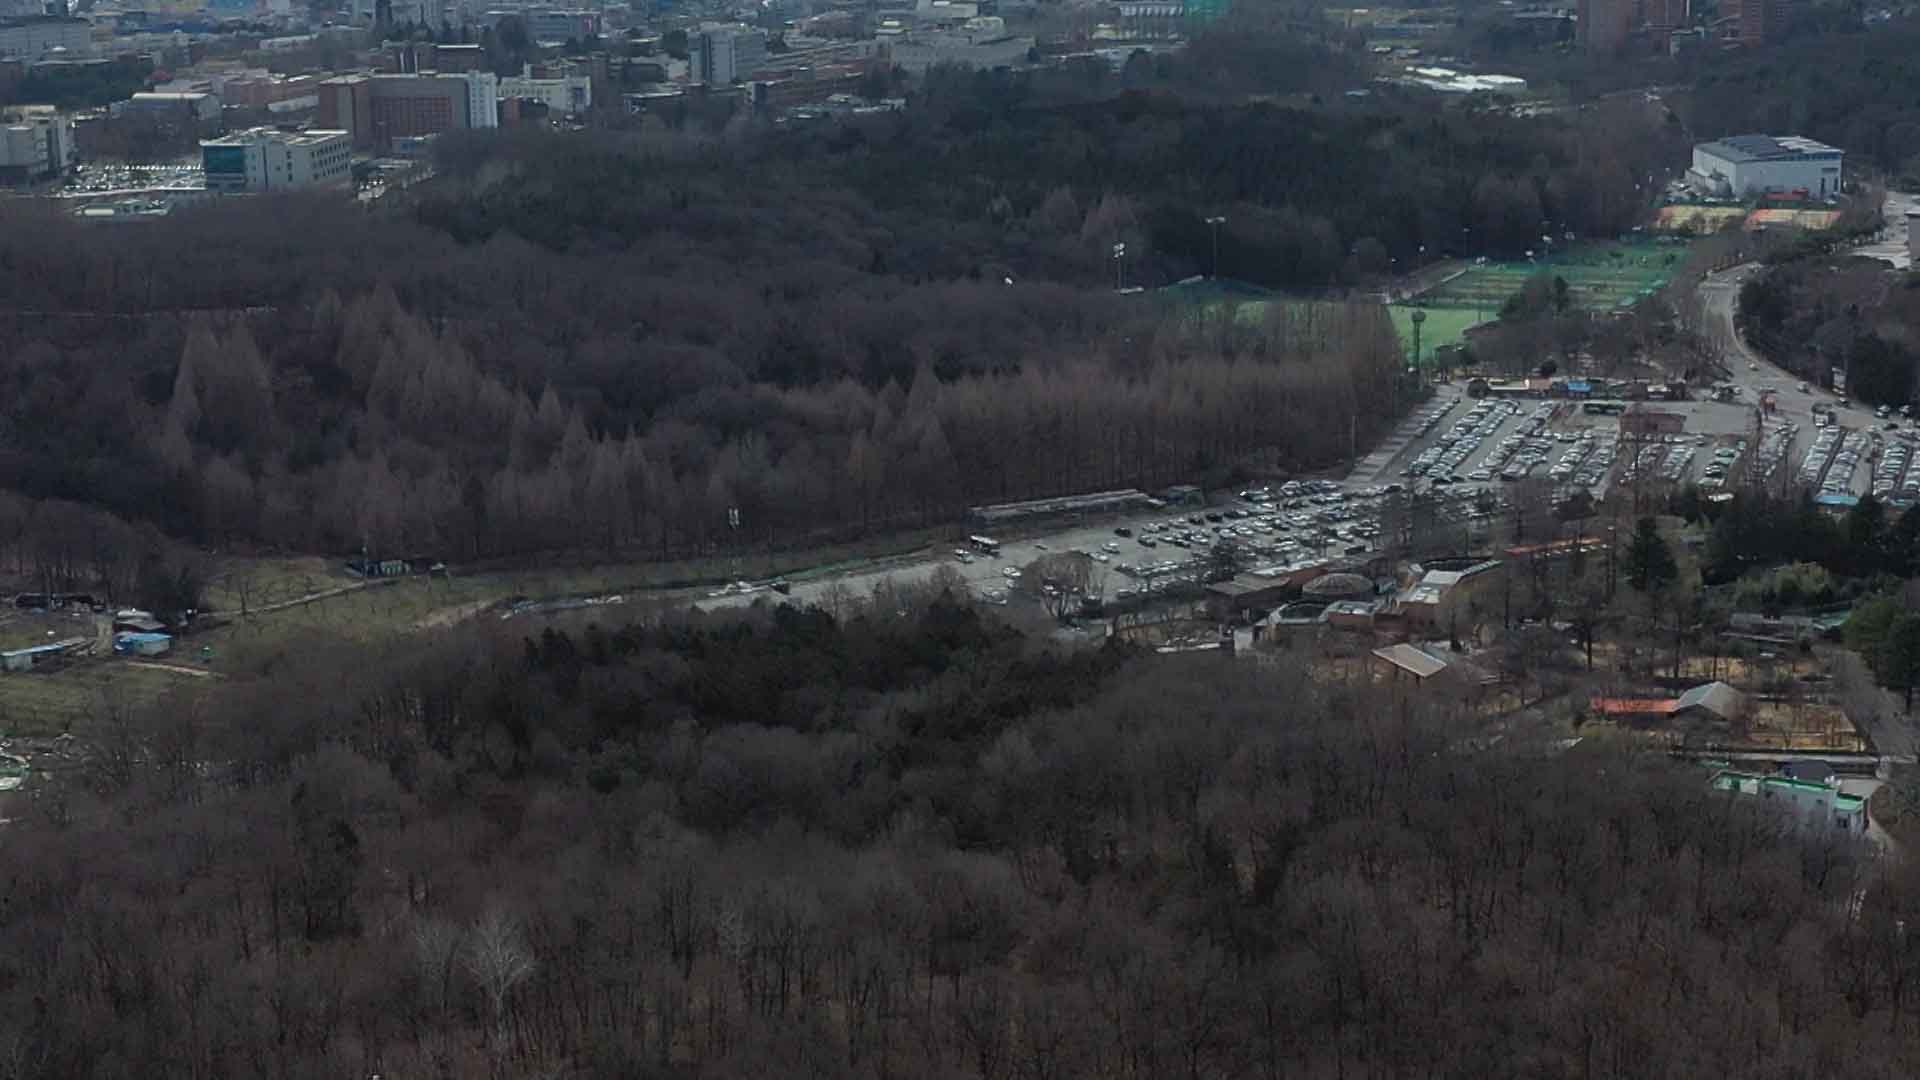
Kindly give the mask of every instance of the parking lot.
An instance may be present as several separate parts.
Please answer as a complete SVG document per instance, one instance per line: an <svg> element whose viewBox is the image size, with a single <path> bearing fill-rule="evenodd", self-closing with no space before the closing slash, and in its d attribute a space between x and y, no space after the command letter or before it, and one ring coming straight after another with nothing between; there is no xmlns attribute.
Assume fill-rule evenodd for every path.
<svg viewBox="0 0 1920 1080"><path fill-rule="evenodd" d="M200 162L195 161L158 165L132 165L109 163L84 163L75 167L61 185L60 194L70 196L95 196L153 191L197 191L205 188L204 173Z"/></svg>
<svg viewBox="0 0 1920 1080"><path fill-rule="evenodd" d="M1867 430L1861 410L1829 412L1840 420L1820 425L1774 414L1755 436L1756 392L1729 402L1650 403L1651 409L1683 416L1682 431L1623 439L1618 416L1588 413L1580 403L1530 400L1473 400L1449 386L1407 418L1343 482L1312 480L1245 492L1205 507L1172 507L1028 529L1025 538L999 536L990 553L967 543L920 557L791 583L788 594L799 603L818 602L833 587L864 594L887 580L910 585L945 567L985 602L999 604L1042 593L1053 583L1026 581L1031 565L1051 555L1078 553L1090 564L1083 580L1067 588L1114 604L1194 591L1215 566L1214 547L1223 541L1235 546L1238 566L1260 570L1298 568L1390 547L1407 491L1422 490L1444 498L1433 524L1464 529L1483 545L1492 519L1507 509L1517 480L1549 481L1556 499L1584 489L1600 500L1622 483L1640 484L1653 493L1692 482L1705 490L1789 479L1828 491L1884 491L1920 499L1920 456L1904 440L1911 431ZM701 598L703 608L752 603L758 590L738 589Z"/></svg>
<svg viewBox="0 0 1920 1080"><path fill-rule="evenodd" d="M1618 416L1590 414L1579 403L1529 400L1438 399L1415 414L1393 444L1397 452L1370 460L1367 476L1444 487L1499 485L1537 477L1551 481L1556 502L1584 490L1598 501L1618 484L1679 487L1691 483L1708 492L1753 481L1777 481L1782 468L1791 471L1793 481L1829 493L1865 494L1870 489L1893 499L1920 500L1920 476L1909 440L1920 441L1920 432L1870 429L1866 424L1899 421L1899 417L1871 419L1843 409L1831 410L1815 424L1797 422L1775 413L1755 432L1757 390L1724 402L1647 402L1647 409L1683 416L1683 430L1623 438ZM1902 447L1889 461L1887 446Z"/></svg>

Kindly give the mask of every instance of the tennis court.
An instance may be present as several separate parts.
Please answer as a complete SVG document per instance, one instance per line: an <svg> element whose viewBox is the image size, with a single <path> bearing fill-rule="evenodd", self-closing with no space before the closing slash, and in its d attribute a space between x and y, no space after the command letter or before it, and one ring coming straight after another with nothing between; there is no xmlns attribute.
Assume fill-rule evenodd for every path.
<svg viewBox="0 0 1920 1080"><path fill-rule="evenodd" d="M1421 361L1427 360L1436 348L1459 343L1468 328L1495 319L1506 300L1523 289L1529 278L1545 270L1566 281L1572 304L1589 311L1622 311L1653 295L1679 270L1686 253L1685 245L1671 242L1581 244L1546 259L1475 264L1409 302L1393 305L1393 321L1404 342L1412 349L1412 308L1424 309L1428 315L1420 331Z"/></svg>

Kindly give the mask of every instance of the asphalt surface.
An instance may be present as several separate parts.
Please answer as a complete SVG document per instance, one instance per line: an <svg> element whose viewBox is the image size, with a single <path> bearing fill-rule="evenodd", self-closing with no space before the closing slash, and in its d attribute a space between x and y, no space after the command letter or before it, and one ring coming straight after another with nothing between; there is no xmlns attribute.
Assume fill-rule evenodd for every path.
<svg viewBox="0 0 1920 1080"><path fill-rule="evenodd" d="M1898 269L1908 269L1911 265L1908 244L1907 212L1920 207L1920 197L1900 192L1888 192L1883 203L1883 214L1887 227L1876 241L1855 250L1854 254L1879 259Z"/></svg>
<svg viewBox="0 0 1920 1080"><path fill-rule="evenodd" d="M1872 454L1855 469L1849 488L1854 494L1866 494L1871 488L1874 462L1887 434L1884 421L1876 421L1873 411L1861 406L1839 407L1840 397L1797 375L1771 364L1743 340L1733 322L1740 287L1761 268L1756 264L1744 264L1705 278L1698 293L1704 312L1703 329L1724 348L1731 384L1741 387L1740 401L1751 407L1759 401L1761 392L1769 389L1775 394L1776 411L1764 421L1766 431L1783 421L1798 426L1788 458L1789 465L1797 471L1819 432L1814 423L1814 404L1835 406L1836 425L1844 431L1873 431Z"/></svg>

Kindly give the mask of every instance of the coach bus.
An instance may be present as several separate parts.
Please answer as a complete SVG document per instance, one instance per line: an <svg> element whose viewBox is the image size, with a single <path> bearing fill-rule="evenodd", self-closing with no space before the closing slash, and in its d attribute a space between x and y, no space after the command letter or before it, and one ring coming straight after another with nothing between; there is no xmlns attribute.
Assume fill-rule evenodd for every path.
<svg viewBox="0 0 1920 1080"><path fill-rule="evenodd" d="M999 542L985 536L975 535L969 537L969 543L975 550L990 556L999 556L1001 547Z"/></svg>

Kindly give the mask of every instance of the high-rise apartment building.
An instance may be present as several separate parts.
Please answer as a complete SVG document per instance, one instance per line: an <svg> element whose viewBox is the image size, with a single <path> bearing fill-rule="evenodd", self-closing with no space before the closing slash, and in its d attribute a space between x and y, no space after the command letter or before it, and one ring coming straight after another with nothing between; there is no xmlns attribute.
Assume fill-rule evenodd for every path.
<svg viewBox="0 0 1920 1080"><path fill-rule="evenodd" d="M1578 0L1576 31L1578 43L1584 51L1604 55L1617 53L1623 49L1636 24L1638 13L1638 0Z"/></svg>
<svg viewBox="0 0 1920 1080"><path fill-rule="evenodd" d="M723 86L749 79L765 61L767 54L765 33L743 27L713 27L702 30L691 36L688 42L692 81L713 86Z"/></svg>

